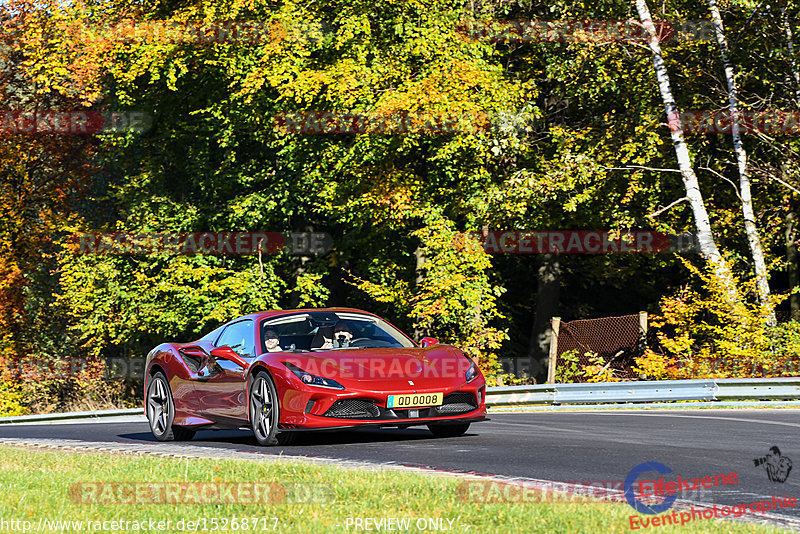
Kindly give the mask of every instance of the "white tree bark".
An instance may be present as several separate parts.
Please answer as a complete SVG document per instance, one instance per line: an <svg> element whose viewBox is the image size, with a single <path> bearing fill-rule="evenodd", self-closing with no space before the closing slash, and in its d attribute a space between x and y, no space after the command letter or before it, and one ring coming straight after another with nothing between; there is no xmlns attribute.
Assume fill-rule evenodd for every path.
<svg viewBox="0 0 800 534"><path fill-rule="evenodd" d="M781 9L784 29L787 39L787 43L790 62L792 70L795 92L795 102L797 106L800 106L800 72L795 57L792 30L785 7Z"/></svg>
<svg viewBox="0 0 800 534"><path fill-rule="evenodd" d="M669 77L661 51L656 30L646 0L634 0L640 20L648 34L648 45L652 54L658 84L670 126L672 140L685 189L693 212L700 251L715 273L726 286L726 291L734 301L739 299L730 270L723 261L712 234L710 222L696 175L694 171L686 142L681 129L677 107L673 97Z"/></svg>
<svg viewBox="0 0 800 534"><path fill-rule="evenodd" d="M723 23L719 9L715 0L707 0L726 78L728 91L728 106L732 122L732 138L734 151L736 158L739 177L739 191L745 230L754 266L757 293L761 304L770 306L770 290L768 280L768 274L754 213L751 192L750 181L747 169L747 155L742 140L739 121L737 120L738 104L738 91L733 66L730 60L730 53L724 31ZM775 312L771 310L767 321L770 326L776 324Z"/></svg>

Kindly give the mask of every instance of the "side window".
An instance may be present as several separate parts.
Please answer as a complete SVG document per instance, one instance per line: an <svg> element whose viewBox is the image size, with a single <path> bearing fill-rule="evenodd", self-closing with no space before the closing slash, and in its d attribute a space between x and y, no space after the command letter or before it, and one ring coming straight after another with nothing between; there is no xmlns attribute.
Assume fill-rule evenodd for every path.
<svg viewBox="0 0 800 534"><path fill-rule="evenodd" d="M229 346L240 356L249 358L255 356L255 345L254 324L252 320L245 320L229 325L225 330L217 343L217 346Z"/></svg>

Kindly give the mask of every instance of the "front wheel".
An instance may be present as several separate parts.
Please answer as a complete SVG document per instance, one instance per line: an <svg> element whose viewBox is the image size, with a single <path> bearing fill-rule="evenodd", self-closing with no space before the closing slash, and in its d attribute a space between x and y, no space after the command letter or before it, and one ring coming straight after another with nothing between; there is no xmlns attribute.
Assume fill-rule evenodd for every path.
<svg viewBox="0 0 800 534"><path fill-rule="evenodd" d="M157 372L151 378L148 384L146 410L151 431L156 439L160 441L191 440L196 432L173 424L175 413L174 403L166 376L162 372Z"/></svg>
<svg viewBox="0 0 800 534"><path fill-rule="evenodd" d="M268 374L262 371L256 374L250 388L250 416L251 426L257 441L261 446L272 445L277 443L279 409L277 395L274 384Z"/></svg>
<svg viewBox="0 0 800 534"><path fill-rule="evenodd" d="M455 437L460 436L467 432L470 426L470 423L459 424L427 425L430 431L437 437Z"/></svg>

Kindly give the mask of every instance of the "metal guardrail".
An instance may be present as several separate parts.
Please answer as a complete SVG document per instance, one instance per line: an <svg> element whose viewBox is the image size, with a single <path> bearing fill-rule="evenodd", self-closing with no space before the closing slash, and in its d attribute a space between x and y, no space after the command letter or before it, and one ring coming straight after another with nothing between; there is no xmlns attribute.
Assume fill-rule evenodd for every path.
<svg viewBox="0 0 800 534"><path fill-rule="evenodd" d="M588 404L629 402L634 403L690 400L701 401L720 401L734 399L761 399L765 400L786 399L800 399L800 378L785 378L753 379L715 379L624 382L547 384L539 385L496 387L487 387L487 404L491 406L506 406L524 404Z"/></svg>
<svg viewBox="0 0 800 534"><path fill-rule="evenodd" d="M44 422L58 420L83 419L91 419L101 417L108 417L132 415L143 414L143 408L134 408L130 409L120 409L58 413L27 415L0 417L0 424L12 423L33 422L41 421Z"/></svg>
<svg viewBox="0 0 800 534"><path fill-rule="evenodd" d="M486 401L487 405L496 405L535 404L554 404L556 393L554 384L546 384L544 385L531 385L517 386L495 387L487 387L486 392Z"/></svg>
<svg viewBox="0 0 800 534"><path fill-rule="evenodd" d="M716 399L744 398L742 399L800 399L800 378L790 377L788 378L756 379L716 379L717 388Z"/></svg>
<svg viewBox="0 0 800 534"><path fill-rule="evenodd" d="M573 383L491 387L486 388L486 402L488 406L585 404L624 403L645 403L692 400L697 401L723 401L735 399L770 400L800 399L800 377L755 379L713 379L588 383ZM0 417L0 424L104 417L143 414L142 408Z"/></svg>

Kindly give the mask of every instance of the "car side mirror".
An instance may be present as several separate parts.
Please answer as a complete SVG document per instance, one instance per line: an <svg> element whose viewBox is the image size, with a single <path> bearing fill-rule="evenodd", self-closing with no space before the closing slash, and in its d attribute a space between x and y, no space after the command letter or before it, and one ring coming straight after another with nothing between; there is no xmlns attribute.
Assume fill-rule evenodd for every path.
<svg viewBox="0 0 800 534"><path fill-rule="evenodd" d="M420 343L423 348L431 346L439 343L439 340L435 338L429 337L423 337L420 342Z"/></svg>
<svg viewBox="0 0 800 534"><path fill-rule="evenodd" d="M249 367L249 363L240 356L228 346L222 346L213 349L210 353L212 357L228 360L245 369Z"/></svg>

